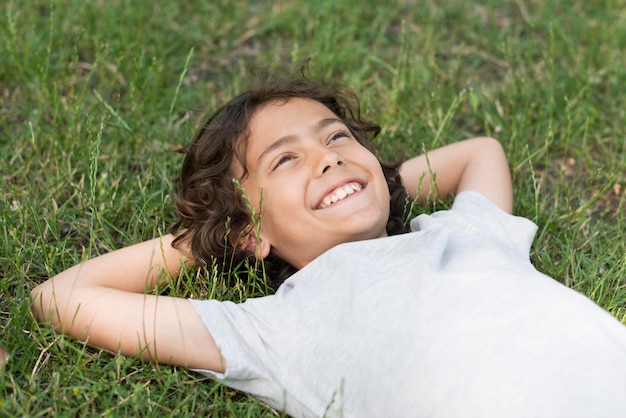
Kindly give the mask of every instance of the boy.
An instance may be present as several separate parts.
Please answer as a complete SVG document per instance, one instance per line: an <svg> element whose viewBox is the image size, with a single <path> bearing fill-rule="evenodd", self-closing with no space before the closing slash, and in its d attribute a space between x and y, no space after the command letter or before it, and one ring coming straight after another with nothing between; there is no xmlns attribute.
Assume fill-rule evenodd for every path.
<svg viewBox="0 0 626 418"><path fill-rule="evenodd" d="M509 170L500 144L491 138L476 138L443 147L395 166L380 165L369 144L380 128L361 119L358 105L332 86L303 79L276 81L240 95L216 112L190 146L183 168L177 206L181 231L98 257L57 275L32 291L36 316L54 324L58 330L113 352L192 368L250 393L293 416L623 416L626 410L626 328L592 302L536 271L527 258L536 226L526 219L511 216L512 198ZM239 303L192 300L144 294L186 265L206 265L219 258L262 259L279 278L276 294ZM417 217L411 224L412 233L396 235L399 205L405 201L404 190L414 199L457 197L451 210Z"/></svg>

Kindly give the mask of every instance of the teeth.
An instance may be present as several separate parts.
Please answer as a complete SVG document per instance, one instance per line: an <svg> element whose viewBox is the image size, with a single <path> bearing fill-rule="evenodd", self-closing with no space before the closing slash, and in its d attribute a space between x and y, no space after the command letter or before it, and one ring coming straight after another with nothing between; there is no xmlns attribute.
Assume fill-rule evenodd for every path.
<svg viewBox="0 0 626 418"><path fill-rule="evenodd" d="M353 182L354 183L349 183L335 190L329 195L324 198L321 205L320 205L322 209L338 201L343 199L352 194L361 190L360 184Z"/></svg>

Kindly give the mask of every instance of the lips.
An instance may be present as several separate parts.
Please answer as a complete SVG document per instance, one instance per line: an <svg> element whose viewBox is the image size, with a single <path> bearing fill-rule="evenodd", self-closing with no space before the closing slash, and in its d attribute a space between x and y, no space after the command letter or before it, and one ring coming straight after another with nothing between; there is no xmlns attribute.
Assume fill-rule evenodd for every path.
<svg viewBox="0 0 626 418"><path fill-rule="evenodd" d="M336 188L330 192L323 198L318 206L318 209L323 209L328 207L344 199L353 194L362 190L363 186L359 183L355 181L351 181L340 186Z"/></svg>

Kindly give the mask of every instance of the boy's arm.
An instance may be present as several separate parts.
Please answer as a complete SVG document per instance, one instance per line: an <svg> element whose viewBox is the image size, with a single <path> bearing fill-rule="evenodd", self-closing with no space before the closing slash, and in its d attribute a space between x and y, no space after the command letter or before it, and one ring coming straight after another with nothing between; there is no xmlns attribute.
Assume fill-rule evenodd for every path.
<svg viewBox="0 0 626 418"><path fill-rule="evenodd" d="M31 293L34 313L39 320L52 323L61 332L108 351L165 363L224 372L225 367L219 351L212 337L190 303L186 299L144 294L148 290L154 289L164 274L176 276L183 263L189 263L185 253L171 246L172 234L161 237L99 256L64 271L38 286Z"/></svg>
<svg viewBox="0 0 626 418"><path fill-rule="evenodd" d="M513 204L511 180L508 164L502 147L498 141L492 138L473 138L439 148L409 160L402 164L400 172L405 188L412 198L417 197L419 203L424 202L427 197L436 198L446 198L452 193L457 194L465 190L480 192L505 211L511 214Z"/></svg>

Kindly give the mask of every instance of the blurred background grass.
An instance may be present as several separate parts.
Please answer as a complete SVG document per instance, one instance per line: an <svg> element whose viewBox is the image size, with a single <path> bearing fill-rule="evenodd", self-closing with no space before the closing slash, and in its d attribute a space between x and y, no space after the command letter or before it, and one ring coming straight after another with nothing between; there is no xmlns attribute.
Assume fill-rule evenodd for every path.
<svg viewBox="0 0 626 418"><path fill-rule="evenodd" d="M175 151L188 141L206 113L245 88L255 68L293 68L310 57L313 73L344 82L359 94L369 115L384 126L377 143L383 157L392 159L400 153L411 155L470 136L488 135L500 138L510 159L515 191L515 211L540 225L531 259L538 269L593 299L621 321L626 323L626 151L625 116L626 50L626 0L400 1L396 2L321 0L315 2L291 1L146 2L127 0L95 1L57 0L24 2L5 0L0 7L0 342L12 357L0 376L0 415L157 415L272 416L275 412L246 396L203 379L183 369L154 365L99 352L39 327L31 316L27 293L35 284L81 260L168 231L175 217L169 197L183 156ZM204 291L192 282L185 292Z"/></svg>

